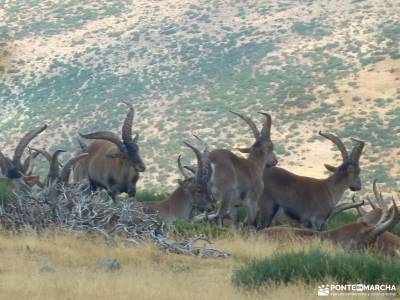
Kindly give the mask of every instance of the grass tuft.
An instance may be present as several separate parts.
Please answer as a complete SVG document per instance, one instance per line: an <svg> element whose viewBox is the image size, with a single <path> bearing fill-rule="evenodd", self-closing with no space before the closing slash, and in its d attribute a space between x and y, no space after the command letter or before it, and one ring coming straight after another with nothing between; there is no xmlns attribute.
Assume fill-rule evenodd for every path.
<svg viewBox="0 0 400 300"><path fill-rule="evenodd" d="M232 277L232 281L236 286L250 288L256 288L266 284L303 282L307 284L314 283L319 283L328 280L342 284L361 282L367 284L389 284L400 285L400 261L393 259L384 259L381 257L368 254L362 255L358 253L348 253L341 251L331 254L329 254L318 249L314 249L307 252L303 251L294 253L276 254L269 258L261 260L254 260L246 264L242 268L235 270Z"/></svg>

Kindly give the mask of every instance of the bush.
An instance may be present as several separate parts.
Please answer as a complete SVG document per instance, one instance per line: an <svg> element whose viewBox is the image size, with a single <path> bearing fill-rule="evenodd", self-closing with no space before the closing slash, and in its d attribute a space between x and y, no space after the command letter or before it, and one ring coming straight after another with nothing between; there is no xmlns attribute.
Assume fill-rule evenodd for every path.
<svg viewBox="0 0 400 300"><path fill-rule="evenodd" d="M158 201L162 200L166 198L166 194L162 193L158 193L153 191L139 191L141 192L137 192L136 196L137 200L142 202L147 201Z"/></svg>
<svg viewBox="0 0 400 300"><path fill-rule="evenodd" d="M233 272L232 281L236 286L243 287L258 287L264 284L279 283L287 283L301 281L308 284L313 283L319 283L327 280L331 280L336 283L341 284L360 282L367 284L387 284L396 285L400 284L400 261L393 259L384 259L381 257L368 254L364 255L360 255L360 253L347 253L342 251L331 254L326 253L318 249L307 252L302 251L295 253L276 254L271 258L249 262L243 267Z"/></svg>
<svg viewBox="0 0 400 300"><path fill-rule="evenodd" d="M16 200L16 198L13 192L13 186L10 180L9 180L5 178L0 178L0 205L5 205L15 200Z"/></svg>
<svg viewBox="0 0 400 300"><path fill-rule="evenodd" d="M352 212L342 212L338 214L335 217L329 221L326 227L327 230L332 229L340 227L348 224L353 222L358 218L356 214Z"/></svg>
<svg viewBox="0 0 400 300"><path fill-rule="evenodd" d="M169 231L173 234L185 237L186 238L190 238L196 235L205 234L207 237L214 238L224 237L233 235L233 231L228 228L219 226L213 223L189 223L181 221L174 221L169 229Z"/></svg>

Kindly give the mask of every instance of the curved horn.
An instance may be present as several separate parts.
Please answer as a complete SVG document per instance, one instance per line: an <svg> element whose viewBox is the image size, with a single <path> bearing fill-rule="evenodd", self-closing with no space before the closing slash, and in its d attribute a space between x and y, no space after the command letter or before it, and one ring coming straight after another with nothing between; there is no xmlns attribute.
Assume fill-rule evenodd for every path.
<svg viewBox="0 0 400 300"><path fill-rule="evenodd" d="M209 157L209 147L207 143L199 137L196 135L193 136L198 140L204 145L204 149L202 155L202 163L203 169L200 171L202 171L202 175L204 182L208 182L211 176L212 170L211 163ZM194 167L193 170L196 170ZM195 172L196 171L192 172L195 173Z"/></svg>
<svg viewBox="0 0 400 300"><path fill-rule="evenodd" d="M44 158L45 157L48 162L51 163L52 157L52 155L47 151L43 149L39 149L31 147L28 149L30 149L36 152L41 154Z"/></svg>
<svg viewBox="0 0 400 300"><path fill-rule="evenodd" d="M66 152L65 150L56 150L52 156L52 157L51 161L47 178L47 182L57 179L60 173L60 166L58 158L61 153Z"/></svg>
<svg viewBox="0 0 400 300"><path fill-rule="evenodd" d="M196 174L196 168L192 166L185 165L184 167L183 165L183 168L189 171L194 174Z"/></svg>
<svg viewBox="0 0 400 300"><path fill-rule="evenodd" d="M59 177L61 182L65 184L69 183L68 182L71 170L75 163L89 155L88 153L82 153L78 155L77 155L69 160L64 166L62 169Z"/></svg>
<svg viewBox="0 0 400 300"><path fill-rule="evenodd" d="M320 131L319 130L319 134L324 137L328 139L334 143L337 146L341 153L343 161L344 162L348 160L348 153L342 141L336 136L330 133L324 133Z"/></svg>
<svg viewBox="0 0 400 300"><path fill-rule="evenodd" d="M369 204L373 210L377 209L377 207L370 198L368 195L367 197L366 197Z"/></svg>
<svg viewBox="0 0 400 300"><path fill-rule="evenodd" d="M190 178L190 177L185 171L183 165L182 167L181 159L182 155L180 154L178 157L177 162L179 170L183 176L185 180Z"/></svg>
<svg viewBox="0 0 400 300"><path fill-rule="evenodd" d="M32 150L33 149L29 148L29 154L27 158L25 160L23 164L23 173L28 176L32 174L34 166L34 161L36 158L40 153L36 151L32 152Z"/></svg>
<svg viewBox="0 0 400 300"><path fill-rule="evenodd" d="M21 171L23 170L23 167L21 163L21 158L25 149L27 146L31 141L33 139L37 136L47 128L47 125L44 125L40 127L32 130L25 134L18 144L15 150L13 160L14 165Z"/></svg>
<svg viewBox="0 0 400 300"><path fill-rule="evenodd" d="M373 182L373 192L377 202L378 202L379 207L382 209L382 215L385 214L389 213L388 212L387 206L385 204L383 200L382 194L378 191L377 185L377 181L376 178Z"/></svg>
<svg viewBox="0 0 400 300"><path fill-rule="evenodd" d="M86 151L88 146L86 145L80 137L77 138L77 139L80 147L82 151Z"/></svg>
<svg viewBox="0 0 400 300"><path fill-rule="evenodd" d="M87 139L95 139L106 140L110 142L111 142L117 146L121 152L124 152L125 150L125 146L118 136L115 134L111 132L107 131L100 131L92 133L88 134L85 134L79 133L80 136Z"/></svg>
<svg viewBox="0 0 400 300"><path fill-rule="evenodd" d="M260 133L253 121L250 118L236 112L233 111L229 111L233 114L239 117L247 123L251 129L256 140L260 137Z"/></svg>
<svg viewBox="0 0 400 300"><path fill-rule="evenodd" d="M357 212L359 216L360 217L366 214L366 211L360 207L356 207ZM354 203L358 203L355 200L355 195L352 196L352 202ZM364 201L363 202L364 204Z"/></svg>
<svg viewBox="0 0 400 300"><path fill-rule="evenodd" d="M261 114L265 116L266 118L266 119L264 123L261 131L261 135L265 138L270 138L271 129L272 119L270 115L270 114L263 112L258 112Z"/></svg>
<svg viewBox="0 0 400 300"><path fill-rule="evenodd" d="M129 110L124 121L122 128L122 141L125 143L131 143L133 142L132 135L132 127L135 111L133 107L130 103L123 101L123 103L127 105L129 108Z"/></svg>
<svg viewBox="0 0 400 300"><path fill-rule="evenodd" d="M350 138L354 141L358 143L352 150L350 157L353 161L358 162L362 153L363 149L365 145L365 142L354 138Z"/></svg>
<svg viewBox="0 0 400 300"><path fill-rule="evenodd" d="M207 143L202 139L198 136L194 134L193 135L197 140L203 144L204 148L203 152L209 152L209 147Z"/></svg>
<svg viewBox="0 0 400 300"><path fill-rule="evenodd" d="M379 235L393 227L396 223L397 222L397 218L396 217L398 213L398 209L396 204L393 200L393 205L389 211L390 211L390 215L388 218L386 214L382 214L381 220L374 226L372 231L371 233L374 238L378 237Z"/></svg>
<svg viewBox="0 0 400 300"><path fill-rule="evenodd" d="M354 196L352 200L354 202L350 203L342 203L336 206L329 216L326 222L331 219L337 214L343 211L353 208L358 208L364 205L364 201L356 202L355 203Z"/></svg>
<svg viewBox="0 0 400 300"><path fill-rule="evenodd" d="M203 165L202 156L199 150L194 146L188 142L184 140L184 144L188 147L192 149L196 156L197 162L197 167L196 178L196 182L197 182L201 183L203 180L202 172L203 168Z"/></svg>

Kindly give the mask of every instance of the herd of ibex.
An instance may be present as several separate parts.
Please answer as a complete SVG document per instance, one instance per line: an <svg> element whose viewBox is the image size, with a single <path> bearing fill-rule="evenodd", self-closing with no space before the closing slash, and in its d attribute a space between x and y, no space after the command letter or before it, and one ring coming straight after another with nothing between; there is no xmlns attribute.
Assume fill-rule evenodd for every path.
<svg viewBox="0 0 400 300"><path fill-rule="evenodd" d="M144 209L156 213L165 220L181 219L186 220L214 220L222 226L226 217L230 218L233 228L239 228L238 209L243 206L247 213L245 225L257 228L265 236L281 239L294 238L307 239L313 237L331 241L347 248L357 249L370 248L388 255L400 257L400 238L389 232L400 219L400 215L394 199L388 209L374 181L373 191L379 207L368 198L372 210L368 212L361 208L365 201L345 203L338 204L347 188L355 192L361 189L360 170L359 162L365 143L359 140L353 139L356 144L349 155L341 139L330 133L319 132L319 134L334 143L340 151L343 162L337 167L324 165L332 174L323 180L297 175L276 166L278 162L271 137L272 118L268 113L260 112L265 119L260 131L250 118L236 112L231 112L246 122L254 136L254 142L249 148L237 148L247 157L239 156L226 149L217 149L209 151L207 144L195 135L205 148L200 150L187 140L183 143L195 153L197 163L195 167L182 165L180 154L177 160L178 168L183 177L174 191L162 201L151 201L143 202ZM29 143L48 127L45 125L28 132L17 145L12 160L0 151L0 163L1 175L12 181L17 190L26 191L35 188L47 188L53 196L57 196L61 186L80 185L87 184L91 191L105 189L113 200L121 193L127 193L130 201L135 201L136 185L141 173L145 171L146 167L141 157L138 144L139 134L132 135L132 128L135 111L130 103L124 102L129 109L122 126L121 137L110 131L100 131L86 134L80 133L79 143L80 147L75 156L62 166L57 158L64 150L58 150L51 154L45 150L28 147ZM350 208L356 208L360 216L357 221L334 230L324 231L324 224L337 213ZM41 153L49 162L49 171L46 179L42 181L38 176L33 175L34 160ZM278 211L290 218L303 224L307 229L289 227L271 226L276 219ZM87 146L80 138L95 140ZM210 213L216 205L220 205L215 213ZM22 163L22 158L28 148L28 153ZM204 214L195 216L196 211Z"/></svg>

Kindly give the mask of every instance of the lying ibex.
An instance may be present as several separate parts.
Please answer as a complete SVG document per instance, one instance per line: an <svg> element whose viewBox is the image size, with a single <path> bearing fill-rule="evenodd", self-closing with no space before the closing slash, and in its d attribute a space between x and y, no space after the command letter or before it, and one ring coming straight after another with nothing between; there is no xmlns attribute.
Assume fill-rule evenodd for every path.
<svg viewBox="0 0 400 300"><path fill-rule="evenodd" d="M211 208L212 202L208 185L209 181L208 160L207 156L203 155L198 149L189 143L185 142L186 145L194 151L197 161L197 166L195 169L195 175L191 176L187 173L181 163L181 156L178 157L178 167L185 180L178 180L179 185L165 200L159 201L146 201L141 204L152 212L157 212L163 220L172 220L176 219L185 220L191 220L193 209L196 208L203 211Z"/></svg>
<svg viewBox="0 0 400 300"><path fill-rule="evenodd" d="M374 224L379 221L382 216L388 213L387 205L386 207L381 193L379 193L376 184L376 180L374 180L373 185L373 190L375 198L379 206L376 206L368 197L368 200L371 206L372 210L368 212L365 211L361 208L358 209L359 215L357 222L367 224ZM388 231L386 231L376 239L375 248L380 249L384 253L391 256L396 256L400 257L400 237ZM396 216L397 220L396 223L400 222L400 216L399 212Z"/></svg>
<svg viewBox="0 0 400 300"><path fill-rule="evenodd" d="M239 151L249 154L247 158L239 157L227 150L223 149L213 150L210 154L210 159L212 166L211 190L214 198L221 201L221 207L218 213L218 222L222 225L225 215L229 214L234 226L238 228L237 211L237 206L244 206L247 210L247 225L255 225L258 208L257 201L261 195L264 184L262 178L265 166L270 167L277 164L277 160L273 150L273 144L270 137L271 123L271 118L269 114L265 113L260 113L266 117L266 119L260 132L252 120L238 113L231 112L238 116L248 124L254 134L255 142L250 148L240 148Z"/></svg>
<svg viewBox="0 0 400 300"><path fill-rule="evenodd" d="M372 224L357 221L333 230L325 231L317 231L309 229L304 229L284 227L273 227L262 230L261 233L269 237L284 241L288 239L298 238L303 239L318 238L322 240L327 240L340 245L345 249L362 250L371 248L375 251L390 256L400 257L400 253L399 242L400 238L388 232L387 231L394 227L397 222L398 209L396 204L393 200L393 205L389 210L385 210L385 212L376 223Z"/></svg>
<svg viewBox="0 0 400 300"><path fill-rule="evenodd" d="M139 174L145 171L145 166L139 154L139 148L137 142L139 137L138 134L132 139L132 125L134 117L134 109L131 104L124 102L129 108L129 110L122 127L122 141L118 136L111 132L107 131L101 131L89 134L80 134L83 138L96 140L87 147L88 156L78 165L84 168L84 172L80 170L83 173L87 174L92 189L105 188L113 199L118 193L126 192L130 197L134 197L136 192L136 184L139 178Z"/></svg>
<svg viewBox="0 0 400 300"><path fill-rule="evenodd" d="M353 191L357 191L361 189L359 160L364 146L364 142L356 140L357 144L349 155L344 145L339 138L329 133L324 133L320 132L319 134L333 142L339 149L342 155L342 163L339 167L335 167L328 165L324 166L334 174L325 179L318 179L296 175L284 169L276 167L264 169L264 190L259 200L261 215L261 227L270 226L278 209L282 208L285 213L292 218L298 220L306 226L318 230L322 230L323 226L341 198L345 190L349 188Z"/></svg>

